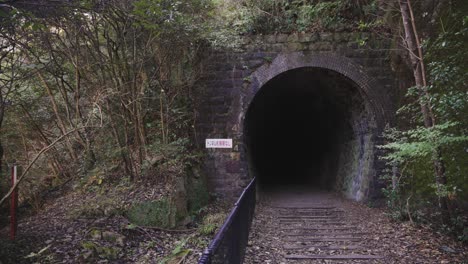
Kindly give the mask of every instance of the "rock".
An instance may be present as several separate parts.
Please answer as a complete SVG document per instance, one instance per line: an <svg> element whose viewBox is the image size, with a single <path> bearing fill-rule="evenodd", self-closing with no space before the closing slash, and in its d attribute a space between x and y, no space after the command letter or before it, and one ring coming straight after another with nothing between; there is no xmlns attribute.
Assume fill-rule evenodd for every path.
<svg viewBox="0 0 468 264"><path fill-rule="evenodd" d="M88 259L92 257L93 253L92 251L88 251L82 254L83 259L87 260Z"/></svg>
<svg viewBox="0 0 468 264"><path fill-rule="evenodd" d="M324 32L320 34L320 39L323 41L333 41L333 34L331 33Z"/></svg>
<svg viewBox="0 0 468 264"><path fill-rule="evenodd" d="M100 230L94 229L90 231L90 237L94 239L101 239L102 237L102 232Z"/></svg>
<svg viewBox="0 0 468 264"><path fill-rule="evenodd" d="M440 249L441 250L448 253L456 253L458 252L454 249L450 247L446 246L441 246Z"/></svg>
<svg viewBox="0 0 468 264"><path fill-rule="evenodd" d="M122 236L118 238L117 237L116 242L117 244L122 247L125 245L125 238L126 237Z"/></svg>
<svg viewBox="0 0 468 264"><path fill-rule="evenodd" d="M287 38L287 42L291 43L298 42L299 40L299 35L296 33L292 33L294 34L290 34Z"/></svg>
<svg viewBox="0 0 468 264"><path fill-rule="evenodd" d="M125 236L122 235L114 232L109 231L106 231L102 232L102 239L107 240L105 241L113 242L119 245L120 246L124 246L125 244Z"/></svg>
<svg viewBox="0 0 468 264"><path fill-rule="evenodd" d="M74 231L73 227L69 227L67 230L67 233L72 233Z"/></svg>
<svg viewBox="0 0 468 264"><path fill-rule="evenodd" d="M170 216L169 223L169 227L173 228L174 227L176 226L176 215L179 216L184 216L184 217L188 215L187 202L187 193L185 183L185 181L183 177L176 177L174 180L174 191L175 193L172 199L173 206L176 208L176 212Z"/></svg>
<svg viewBox="0 0 468 264"><path fill-rule="evenodd" d="M178 226L182 226L184 227L190 224L191 222L192 224L192 220L190 216L186 216L185 218L180 221L179 220Z"/></svg>
<svg viewBox="0 0 468 264"><path fill-rule="evenodd" d="M274 35L267 35L269 36L265 36L265 42L268 43L275 43L276 41L276 36Z"/></svg>
<svg viewBox="0 0 468 264"><path fill-rule="evenodd" d="M278 34L276 40L276 42L281 43L286 42L288 38L288 35L286 34Z"/></svg>
<svg viewBox="0 0 468 264"><path fill-rule="evenodd" d="M310 42L312 38L312 33L300 33L299 36L299 42Z"/></svg>

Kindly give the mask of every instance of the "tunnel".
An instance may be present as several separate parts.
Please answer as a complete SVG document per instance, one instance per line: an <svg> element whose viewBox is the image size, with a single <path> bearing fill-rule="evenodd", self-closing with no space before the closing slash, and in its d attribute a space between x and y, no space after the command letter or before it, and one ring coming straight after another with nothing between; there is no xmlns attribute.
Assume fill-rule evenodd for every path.
<svg viewBox="0 0 468 264"><path fill-rule="evenodd" d="M358 200L365 195L363 186L372 172L372 132L373 119L364 95L353 81L338 72L322 68L306 67L290 70L282 73L265 83L255 95L247 110L244 123L244 138L246 147L250 173L257 177L258 186L262 189L273 187L293 185L309 186L316 189L343 191Z"/></svg>

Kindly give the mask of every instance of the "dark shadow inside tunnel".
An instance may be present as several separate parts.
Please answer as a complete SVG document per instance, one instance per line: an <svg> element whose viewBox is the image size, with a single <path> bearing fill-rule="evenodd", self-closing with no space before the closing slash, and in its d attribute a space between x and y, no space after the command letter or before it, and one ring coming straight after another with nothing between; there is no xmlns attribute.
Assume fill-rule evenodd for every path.
<svg viewBox="0 0 468 264"><path fill-rule="evenodd" d="M307 185L317 188L330 190L337 187L339 165L353 150L344 142L357 141L360 131L365 130L365 106L361 95L355 83L339 73L321 68L301 68L282 73L265 84L255 96L246 114L244 126L244 137L246 146L250 172L258 178L259 187L274 187L288 185Z"/></svg>

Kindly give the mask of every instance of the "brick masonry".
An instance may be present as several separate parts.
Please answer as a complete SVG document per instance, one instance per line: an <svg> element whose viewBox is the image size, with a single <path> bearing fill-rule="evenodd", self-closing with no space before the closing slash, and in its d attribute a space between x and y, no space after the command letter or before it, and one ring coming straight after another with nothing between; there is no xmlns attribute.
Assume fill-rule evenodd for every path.
<svg viewBox="0 0 468 264"><path fill-rule="evenodd" d="M388 123L392 122L397 94L394 89L397 85L395 76L391 69L389 51L391 47L390 42L368 33L326 33L286 34L245 37L240 51L218 52L211 54L206 64L207 74L199 83L200 89L197 112L196 125L198 141L202 144L206 138L232 138L234 147L230 149L206 149L205 171L211 191L228 198L235 198L252 177L249 173L243 130L245 114L254 97L264 84L279 74L294 69L306 67L322 68L338 72L355 83L358 88L367 112L365 133L361 133L355 129L355 133L362 134L361 138L346 142L347 149L339 157L342 164L338 171L338 179L336 189L356 200L368 200L378 195L378 177L383 167L376 157L379 153L375 146L381 142L380 134ZM366 39L367 43L361 47L358 43L360 39Z"/></svg>

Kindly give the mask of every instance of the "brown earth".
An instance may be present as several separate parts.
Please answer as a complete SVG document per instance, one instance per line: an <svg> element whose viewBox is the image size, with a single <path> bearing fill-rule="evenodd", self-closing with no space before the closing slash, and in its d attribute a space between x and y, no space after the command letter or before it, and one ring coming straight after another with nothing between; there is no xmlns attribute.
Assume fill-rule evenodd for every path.
<svg viewBox="0 0 468 264"><path fill-rule="evenodd" d="M8 238L9 227L0 228L0 264L35 263L196 263L202 252L209 242L213 234L201 234L197 227L201 219L194 219L185 226L174 230L169 230L147 227L138 227L132 224L122 215L122 210L135 201L156 200L166 195L167 191L164 186L158 186L151 183L144 183L117 187L100 187L93 191L78 191L73 188L66 193L60 194L58 198L49 199L40 211L31 216L20 215L17 239L11 242ZM229 209L224 203L214 203L204 209L198 217L202 219L204 215L223 213Z"/></svg>
<svg viewBox="0 0 468 264"><path fill-rule="evenodd" d="M392 221L382 209L370 208L362 204L347 200L335 194L296 189L262 193L258 203L244 263L425 263L468 263L468 247L444 234L436 233L425 227ZM136 200L153 200L164 196L164 187L149 186L131 187L101 192L81 192L71 191L47 202L42 210L33 216L23 217L20 221L17 240L12 242L7 239L8 228L0 229L0 264L15 263L160 263L172 255L172 259L166 263L196 263L202 251L213 235L201 235L194 222L183 230L164 230L153 228L132 226L126 218L112 210ZM227 205L215 204L207 208L205 214L225 213L230 209ZM90 208L101 210L98 214L87 207L92 204L99 204ZM172 254L178 247L183 254ZM319 259L298 259L312 256ZM106 197L113 202L105 202ZM367 258L365 259L345 259L347 258Z"/></svg>

